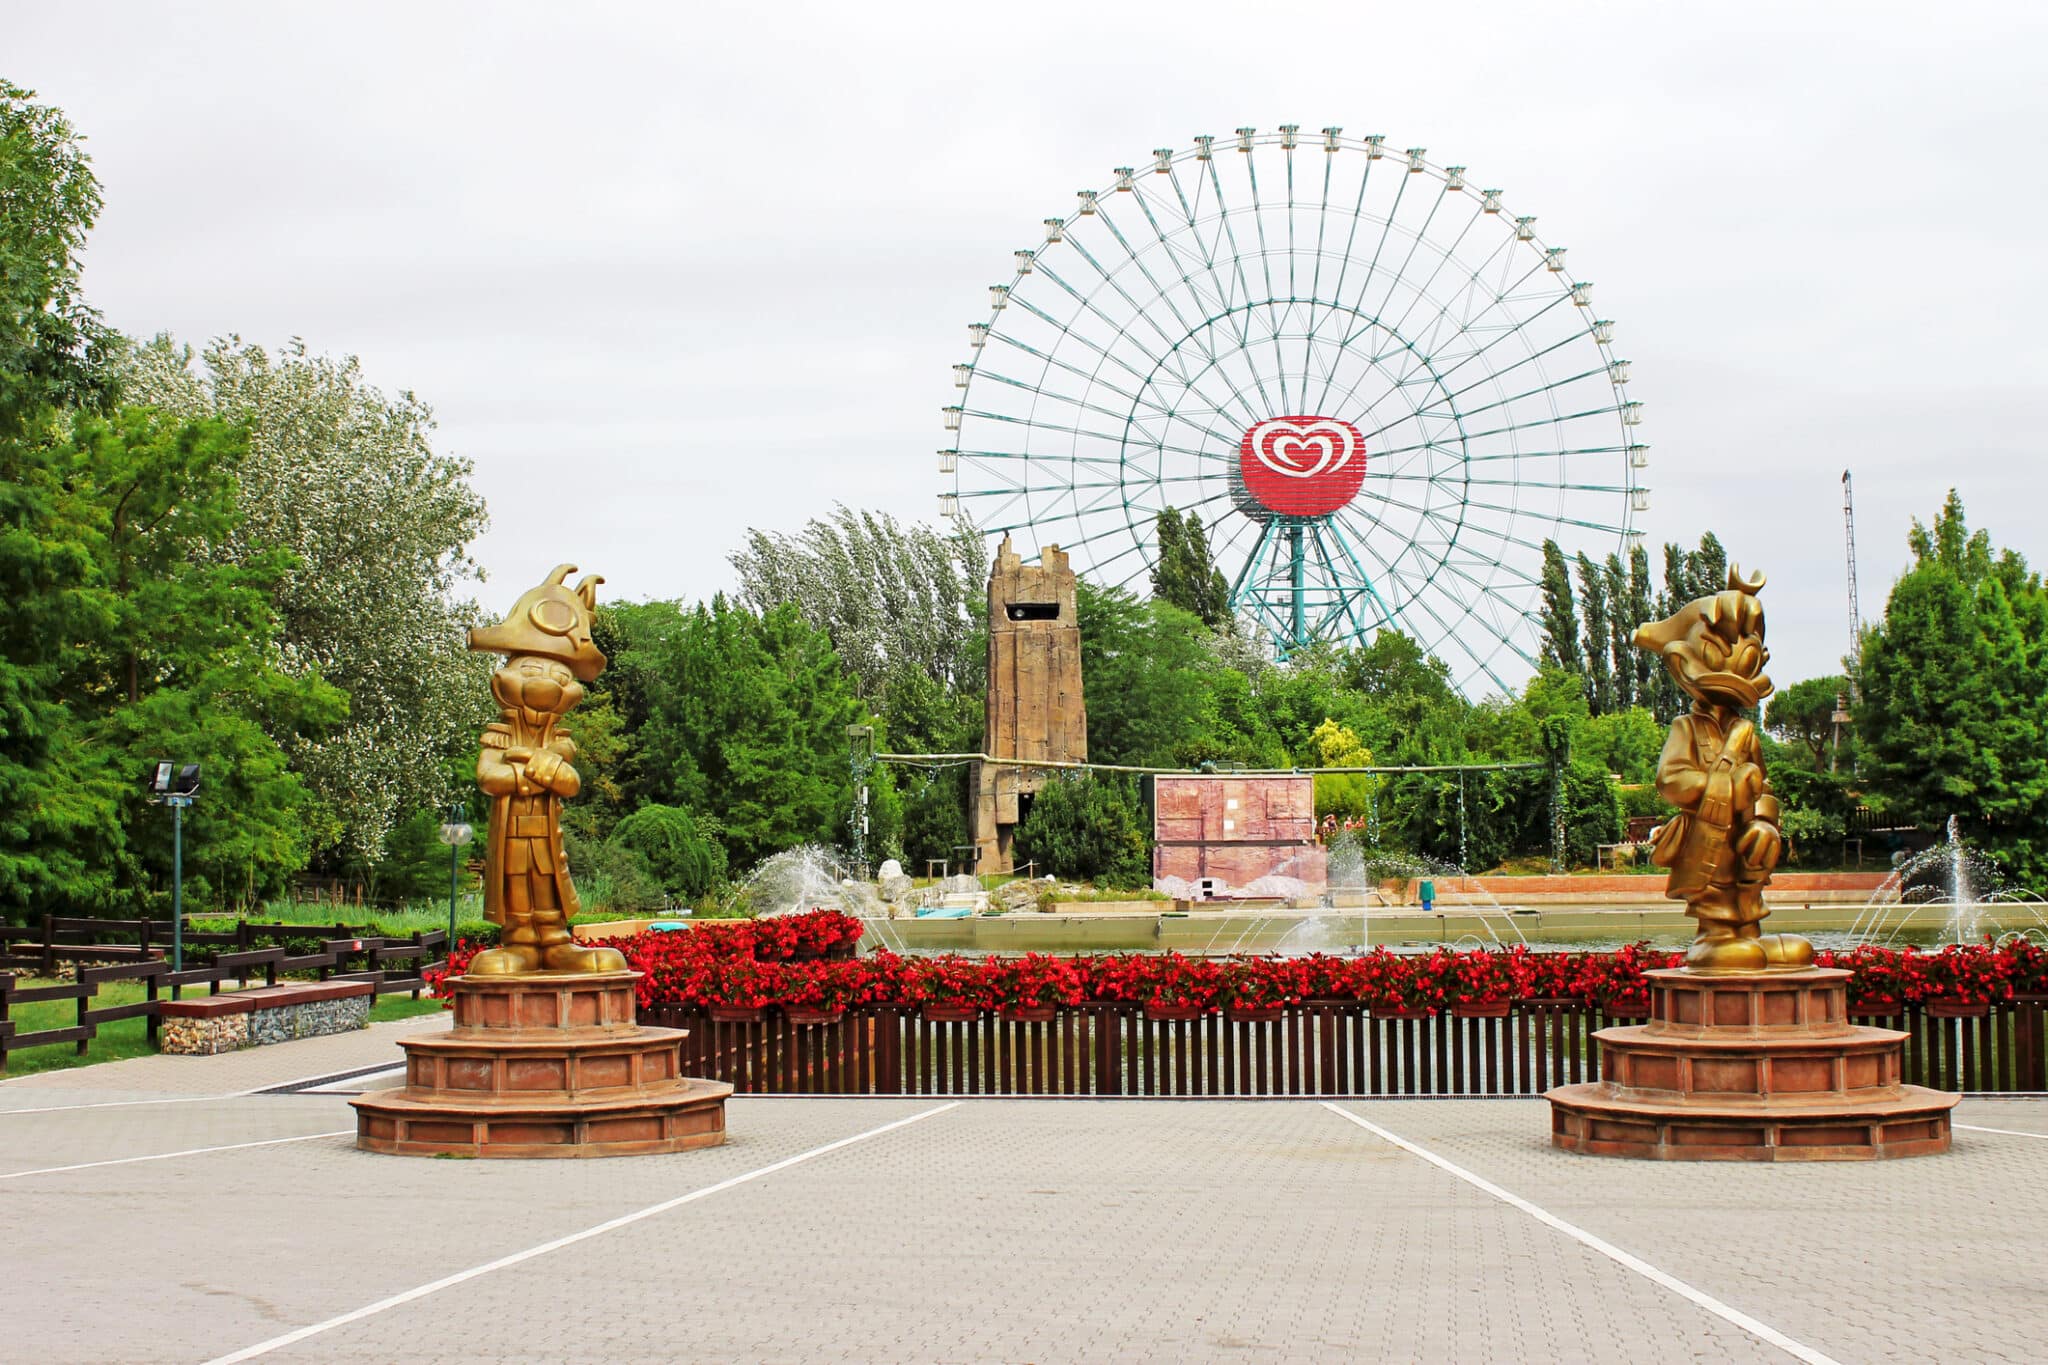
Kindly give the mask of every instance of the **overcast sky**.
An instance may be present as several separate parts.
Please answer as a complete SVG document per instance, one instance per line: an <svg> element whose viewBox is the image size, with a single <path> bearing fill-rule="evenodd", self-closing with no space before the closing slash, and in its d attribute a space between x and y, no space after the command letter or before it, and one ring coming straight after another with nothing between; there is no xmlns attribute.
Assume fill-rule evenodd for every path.
<svg viewBox="0 0 2048 1365"><path fill-rule="evenodd" d="M441 447L474 460L493 526L477 548L500 606L557 560L574 559L624 598L707 595L733 581L726 559L747 525L792 529L839 501L931 517L952 365L1016 249L1119 165L1243 125L1377 132L1510 191L1615 318L1653 452L1650 544L1717 529L1739 561L1766 571L1779 682L1833 670L1847 639L1839 473L1854 469L1865 615L1874 617L1906 557L1904 532L1954 485L1994 539L2048 565L2048 473L2044 473L2048 186L2038 148L2048 116L2048 5L1205 4L858 5L6 4L0 72L65 109L86 136L108 203L87 255L87 294L121 330L201 342L224 333L357 355L376 384L414 390L437 409Z"/></svg>

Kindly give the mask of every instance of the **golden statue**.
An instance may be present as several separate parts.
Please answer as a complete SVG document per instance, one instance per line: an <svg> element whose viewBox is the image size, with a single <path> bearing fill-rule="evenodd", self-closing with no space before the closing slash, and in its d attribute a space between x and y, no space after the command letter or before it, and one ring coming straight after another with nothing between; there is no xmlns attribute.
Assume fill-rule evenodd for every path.
<svg viewBox="0 0 2048 1365"><path fill-rule="evenodd" d="M584 697L583 684L594 680L608 663L590 635L598 575L586 576L573 590L564 585L575 565L556 567L542 584L524 593L503 623L469 631L468 648L508 656L492 676L491 689L503 717L483 731L477 769L479 787L491 801L485 867L485 917L501 926L500 946L478 953L468 968L471 975L506 975L542 972L591 973L626 969L626 961L618 950L575 943L568 921L580 908L561 845L560 802L580 791L580 776L570 764L577 750L572 739L556 731L558 720Z"/></svg>
<svg viewBox="0 0 2048 1365"><path fill-rule="evenodd" d="M1690 712L1674 719L1657 768L1658 792L1679 811L1655 833L1651 861L1671 869L1665 895L1684 901L1699 927L1685 958L1688 969L1707 974L1801 969L1812 965L1813 949L1805 939L1789 934L1762 935L1763 891L1783 853L1779 803L1768 782L1755 722L1744 715L1771 694L1763 610L1756 597L1766 581L1762 575L1746 578L1731 565L1726 590L1690 602L1667 620L1641 625L1632 638L1636 647L1659 655L1676 683L1694 701Z"/></svg>

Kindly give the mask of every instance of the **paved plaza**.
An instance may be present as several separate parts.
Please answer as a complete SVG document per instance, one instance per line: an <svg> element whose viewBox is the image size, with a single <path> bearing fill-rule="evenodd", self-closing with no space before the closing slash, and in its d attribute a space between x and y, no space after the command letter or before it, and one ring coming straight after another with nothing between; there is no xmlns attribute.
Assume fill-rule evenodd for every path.
<svg viewBox="0 0 2048 1365"><path fill-rule="evenodd" d="M373 1072L304 1089L305 1082L395 1062L402 1032L446 1025L431 1017L216 1058L153 1057L0 1082L0 1225L9 1298L4 1357L21 1361L703 1361L2040 1360L2048 1325L2048 1100L1965 1100L1952 1155L1898 1163L1749 1167L1604 1161L1552 1152L1541 1101L1085 1101L735 1098L727 1146L683 1155L580 1162L422 1160L357 1153L347 1093L392 1081Z"/></svg>

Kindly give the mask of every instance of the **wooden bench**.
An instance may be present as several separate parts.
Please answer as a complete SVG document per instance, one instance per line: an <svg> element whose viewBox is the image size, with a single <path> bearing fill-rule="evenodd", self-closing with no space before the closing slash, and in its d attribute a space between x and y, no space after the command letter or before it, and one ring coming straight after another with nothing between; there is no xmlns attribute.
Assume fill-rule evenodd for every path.
<svg viewBox="0 0 2048 1365"><path fill-rule="evenodd" d="M206 1055L366 1027L377 986L363 980L333 980L322 982L298 982L160 1003L161 1020L160 1049L167 1054Z"/></svg>

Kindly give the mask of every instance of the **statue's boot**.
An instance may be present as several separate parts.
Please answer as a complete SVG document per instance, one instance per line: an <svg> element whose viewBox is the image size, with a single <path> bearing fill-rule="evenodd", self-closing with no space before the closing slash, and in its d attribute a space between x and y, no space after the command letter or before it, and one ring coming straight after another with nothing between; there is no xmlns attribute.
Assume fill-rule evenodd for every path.
<svg viewBox="0 0 2048 1365"><path fill-rule="evenodd" d="M479 952L472 960L467 970L470 975L514 975L542 971L543 957L541 949L534 944L507 944Z"/></svg>
<svg viewBox="0 0 2048 1365"><path fill-rule="evenodd" d="M623 954L617 949L570 942L556 945L545 950L544 960L548 970L583 974L627 970L628 964Z"/></svg>
<svg viewBox="0 0 2048 1365"><path fill-rule="evenodd" d="M1754 941L1764 950L1769 968L1776 970L1797 970L1811 967L1814 960L1814 949L1809 941L1797 935L1778 933L1763 935Z"/></svg>
<svg viewBox="0 0 2048 1365"><path fill-rule="evenodd" d="M1758 940L1738 937L1728 930L1703 930L1686 951L1685 964L1689 970L1712 974L1764 971L1770 965L1767 952Z"/></svg>
<svg viewBox="0 0 2048 1365"><path fill-rule="evenodd" d="M472 960L467 973L474 975L515 975L540 971L543 966L543 951L536 935L532 914L507 909L503 919L499 945L478 953Z"/></svg>
<svg viewBox="0 0 2048 1365"><path fill-rule="evenodd" d="M614 948L581 944L574 940L564 917L554 914L536 914L536 927L543 962L548 970L582 974L627 970L628 963L622 953Z"/></svg>

